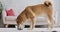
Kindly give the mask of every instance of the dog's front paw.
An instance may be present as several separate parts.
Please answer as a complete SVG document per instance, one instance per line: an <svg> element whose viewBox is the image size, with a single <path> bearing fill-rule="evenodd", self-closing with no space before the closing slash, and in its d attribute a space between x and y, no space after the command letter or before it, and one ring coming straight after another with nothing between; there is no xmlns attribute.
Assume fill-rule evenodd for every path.
<svg viewBox="0 0 60 32"><path fill-rule="evenodd" d="M19 30L23 30L23 28L19 27L16 28Z"/></svg>
<svg viewBox="0 0 60 32"><path fill-rule="evenodd" d="M24 30L22 28L18 28L18 30Z"/></svg>

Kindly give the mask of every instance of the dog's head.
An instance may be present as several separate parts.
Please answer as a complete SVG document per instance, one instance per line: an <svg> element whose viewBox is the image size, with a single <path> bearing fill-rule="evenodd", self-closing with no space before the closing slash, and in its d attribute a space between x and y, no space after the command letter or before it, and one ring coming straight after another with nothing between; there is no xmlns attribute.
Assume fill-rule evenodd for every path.
<svg viewBox="0 0 60 32"><path fill-rule="evenodd" d="M46 7L52 6L52 3L48 1L46 1L45 0L44 5L48 6Z"/></svg>

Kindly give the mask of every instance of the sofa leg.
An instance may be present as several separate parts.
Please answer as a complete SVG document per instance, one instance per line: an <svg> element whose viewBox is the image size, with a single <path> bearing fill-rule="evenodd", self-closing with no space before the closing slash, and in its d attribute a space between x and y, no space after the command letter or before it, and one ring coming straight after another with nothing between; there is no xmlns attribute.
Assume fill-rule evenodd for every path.
<svg viewBox="0 0 60 32"><path fill-rule="evenodd" d="M17 28L17 25L15 25L15 28Z"/></svg>
<svg viewBox="0 0 60 32"><path fill-rule="evenodd" d="M4 27L7 28L8 28L8 24L4 24Z"/></svg>

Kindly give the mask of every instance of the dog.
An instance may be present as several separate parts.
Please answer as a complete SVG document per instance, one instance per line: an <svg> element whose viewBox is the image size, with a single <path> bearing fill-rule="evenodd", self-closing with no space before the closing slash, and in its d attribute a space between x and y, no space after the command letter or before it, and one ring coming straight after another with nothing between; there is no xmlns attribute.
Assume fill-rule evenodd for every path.
<svg viewBox="0 0 60 32"><path fill-rule="evenodd" d="M16 20L18 28L19 29L21 30L21 26L26 22L26 20L30 19L31 21L31 25L30 26L32 29L36 26L34 25L35 19L36 17L41 16L42 13L47 14L48 20L49 18L49 23L48 28L52 28L54 23L54 19L53 16L54 18L54 13L52 5L52 3L48 1L46 1L42 4L40 4L31 6L27 6L23 11L21 14L19 14Z"/></svg>

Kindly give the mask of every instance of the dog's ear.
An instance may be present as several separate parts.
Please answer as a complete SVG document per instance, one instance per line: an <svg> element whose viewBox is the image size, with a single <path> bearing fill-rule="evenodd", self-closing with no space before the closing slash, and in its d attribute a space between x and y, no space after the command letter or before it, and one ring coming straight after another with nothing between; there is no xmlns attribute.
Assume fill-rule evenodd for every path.
<svg viewBox="0 0 60 32"><path fill-rule="evenodd" d="M52 3L48 1L46 1L45 0L44 5L48 6L46 7L52 6Z"/></svg>

